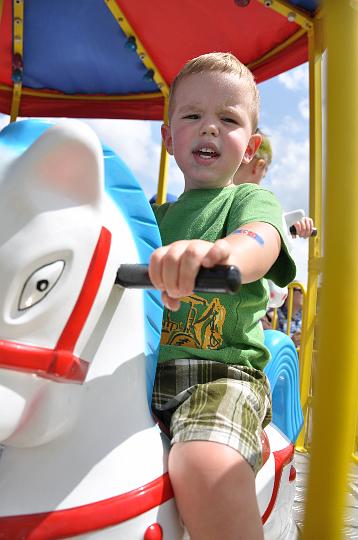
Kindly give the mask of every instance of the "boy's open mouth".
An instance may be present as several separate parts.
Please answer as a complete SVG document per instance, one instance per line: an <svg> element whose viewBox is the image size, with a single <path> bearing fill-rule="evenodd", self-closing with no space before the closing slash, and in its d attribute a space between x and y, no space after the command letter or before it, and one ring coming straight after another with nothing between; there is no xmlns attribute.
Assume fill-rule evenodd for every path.
<svg viewBox="0 0 358 540"><path fill-rule="evenodd" d="M193 154L203 159L207 159L208 160L219 157L220 155L215 149L205 146L198 148L193 151Z"/></svg>

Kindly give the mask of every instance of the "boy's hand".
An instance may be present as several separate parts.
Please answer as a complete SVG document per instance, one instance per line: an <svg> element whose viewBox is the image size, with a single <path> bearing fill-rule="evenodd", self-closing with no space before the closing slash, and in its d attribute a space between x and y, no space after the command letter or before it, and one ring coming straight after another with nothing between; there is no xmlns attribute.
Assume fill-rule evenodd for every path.
<svg viewBox="0 0 358 540"><path fill-rule="evenodd" d="M312 218L308 217L304 217L295 223L294 226L297 232L297 235L293 235L294 239L297 236L301 238L310 238L311 235L314 227L314 224Z"/></svg>
<svg viewBox="0 0 358 540"><path fill-rule="evenodd" d="M179 298L192 294L194 287L196 277L201 266L210 268L218 264L229 264L229 259L231 252L230 244L224 239L220 239L214 243L202 240L181 240L160 248L154 251L151 257L149 267L149 275L152 282L155 287L162 291L162 299L165 306L172 311L177 311L180 307L180 303Z"/></svg>

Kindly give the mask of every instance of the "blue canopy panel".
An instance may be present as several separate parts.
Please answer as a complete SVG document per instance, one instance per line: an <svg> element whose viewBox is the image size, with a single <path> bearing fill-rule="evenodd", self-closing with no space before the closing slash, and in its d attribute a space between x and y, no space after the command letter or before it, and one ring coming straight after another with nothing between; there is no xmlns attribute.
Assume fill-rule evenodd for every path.
<svg viewBox="0 0 358 540"><path fill-rule="evenodd" d="M122 94L158 92L159 90L155 82L146 78L147 69L134 51L126 46L127 38L103 0L64 0L60 2L37 0L24 3L24 71L23 82L24 86L34 89L48 88L70 94ZM26 39L28 35L32 39Z"/></svg>
<svg viewBox="0 0 358 540"><path fill-rule="evenodd" d="M311 13L314 13L318 8L319 4L319 0L290 0L289 3L290 4L297 7L301 9L303 9Z"/></svg>

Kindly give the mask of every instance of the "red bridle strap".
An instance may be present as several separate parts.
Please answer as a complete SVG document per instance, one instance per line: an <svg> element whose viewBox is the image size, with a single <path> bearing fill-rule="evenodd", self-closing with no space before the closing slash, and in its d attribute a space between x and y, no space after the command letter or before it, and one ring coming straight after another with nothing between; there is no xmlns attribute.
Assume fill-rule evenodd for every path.
<svg viewBox="0 0 358 540"><path fill-rule="evenodd" d="M45 378L61 382L71 382L82 383L85 379L89 366L88 362L80 359L72 353L94 303L105 270L111 243L111 234L106 228L102 227L98 241L89 266L81 291L68 321L54 349L51 349L3 340L0 340L0 368L33 373Z"/></svg>

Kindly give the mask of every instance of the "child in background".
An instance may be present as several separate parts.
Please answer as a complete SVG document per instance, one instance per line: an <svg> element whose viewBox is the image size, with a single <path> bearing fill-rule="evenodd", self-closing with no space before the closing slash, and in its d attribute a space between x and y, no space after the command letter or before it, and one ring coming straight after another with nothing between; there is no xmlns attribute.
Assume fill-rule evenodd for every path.
<svg viewBox="0 0 358 540"><path fill-rule="evenodd" d="M264 345L261 318L265 312L268 298L263 278L270 278L282 287L294 279L295 266L288 252L282 227L282 209L273 194L253 184L233 185L233 177L241 162L248 164L255 155L262 137L256 132L259 103L258 91L251 72L230 53L211 53L187 62L172 84L169 105L169 125L162 125L162 135L168 152L173 155L184 176L184 192L176 202L153 206L164 246L154 251L149 264L149 275L155 287L161 290L165 307L158 365L153 395L153 411L170 430L172 447L169 456L169 473L180 514L192 540L263 540L263 531L255 494L255 476L262 464L261 433L271 418L270 386L263 370L270 354ZM200 267L212 267L218 264L233 264L240 268L243 284L236 295L193 293L195 279Z"/></svg>
<svg viewBox="0 0 358 540"><path fill-rule="evenodd" d="M252 183L260 185L267 172L272 160L272 149L270 141L267 135L262 132L261 130L257 129L257 133L260 133L262 137L262 141L260 146L250 163L241 163L241 164L234 176L234 184L239 185L245 183ZM302 238L309 238L312 234L314 226L313 220L309 217L304 217L293 224L294 225L297 235Z"/></svg>

